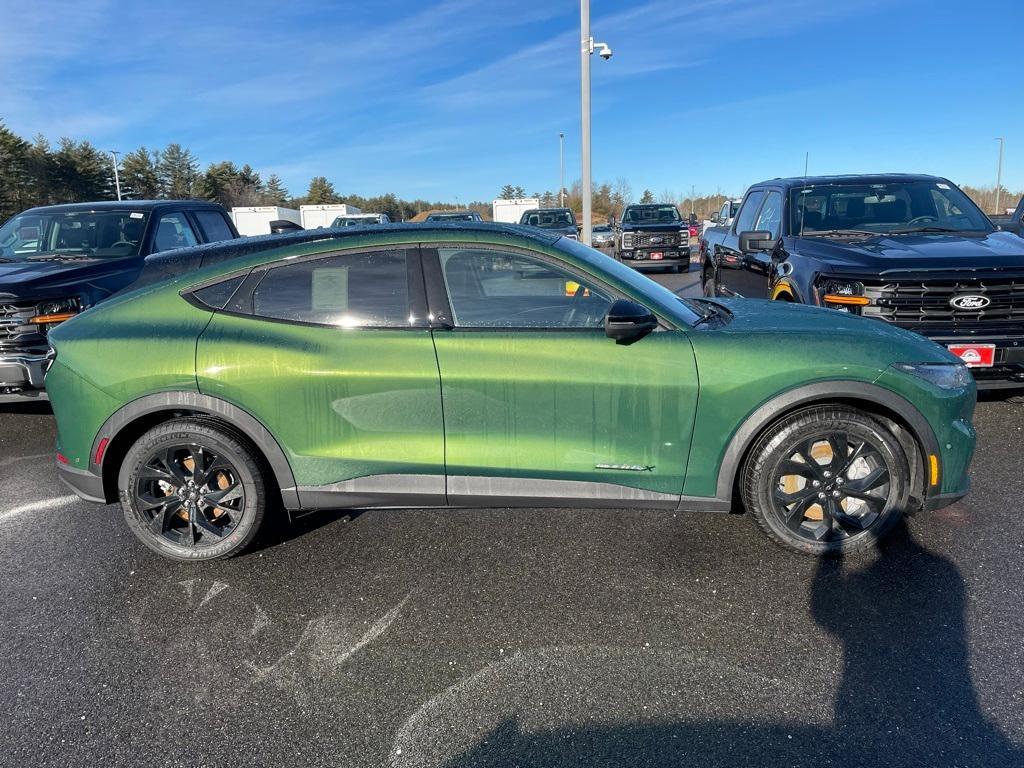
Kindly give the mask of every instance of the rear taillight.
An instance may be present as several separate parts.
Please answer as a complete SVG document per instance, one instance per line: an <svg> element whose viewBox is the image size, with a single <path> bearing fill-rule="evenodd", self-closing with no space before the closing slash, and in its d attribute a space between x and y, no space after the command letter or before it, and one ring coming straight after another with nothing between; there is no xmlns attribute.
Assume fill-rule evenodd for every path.
<svg viewBox="0 0 1024 768"><path fill-rule="evenodd" d="M61 453L57 453L56 456L57 462L61 464L65 464L65 465L69 464L69 460Z"/></svg>
<svg viewBox="0 0 1024 768"><path fill-rule="evenodd" d="M100 441L95 452L94 460L97 465L102 464L105 453L109 443L109 438L102 438Z"/></svg>

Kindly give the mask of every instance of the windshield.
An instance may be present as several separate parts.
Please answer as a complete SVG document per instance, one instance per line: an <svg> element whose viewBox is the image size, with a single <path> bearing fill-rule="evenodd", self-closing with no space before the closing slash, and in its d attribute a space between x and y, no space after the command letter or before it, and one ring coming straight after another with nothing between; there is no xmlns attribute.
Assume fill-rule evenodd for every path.
<svg viewBox="0 0 1024 768"><path fill-rule="evenodd" d="M0 228L0 259L22 261L44 256L102 258L115 258L139 255L148 213L137 211L74 212L50 213L43 212L18 215Z"/></svg>
<svg viewBox="0 0 1024 768"><path fill-rule="evenodd" d="M628 207L625 211L623 217L624 222L635 224L668 224L681 221L678 211L673 205L638 205Z"/></svg>
<svg viewBox="0 0 1024 768"><path fill-rule="evenodd" d="M987 218L963 192L949 182L937 180L872 183L810 184L790 190L790 232L807 236L815 233L839 230L884 234L908 234L914 232L941 231L986 233L994 230Z"/></svg>
<svg viewBox="0 0 1024 768"><path fill-rule="evenodd" d="M612 230L609 225L597 225L592 228L592 233L610 233Z"/></svg>
<svg viewBox="0 0 1024 768"><path fill-rule="evenodd" d="M572 212L567 210L539 210L537 211L529 211L524 214L520 223L535 227L547 229L561 229L569 227L575 227L576 223L573 216Z"/></svg>
<svg viewBox="0 0 1024 768"><path fill-rule="evenodd" d="M480 220L479 215L474 213L454 213L450 214L432 214L427 217L427 221L476 221Z"/></svg>

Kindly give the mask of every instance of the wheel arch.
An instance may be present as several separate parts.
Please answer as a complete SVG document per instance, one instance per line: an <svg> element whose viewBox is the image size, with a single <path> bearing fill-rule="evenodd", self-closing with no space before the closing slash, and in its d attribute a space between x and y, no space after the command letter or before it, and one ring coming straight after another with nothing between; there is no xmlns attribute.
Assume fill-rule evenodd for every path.
<svg viewBox="0 0 1024 768"><path fill-rule="evenodd" d="M259 420L243 409L227 401L196 392L170 391L145 396L126 404L107 419L96 435L90 454L90 469L102 478L105 501L110 504L118 500L117 477L121 462L132 444L147 431L158 424L183 416L205 416L225 424L248 439L266 462L281 493L282 501L287 509L298 508L299 504L294 476L284 451L276 439ZM107 441L100 465L94 461L103 439Z"/></svg>
<svg viewBox="0 0 1024 768"><path fill-rule="evenodd" d="M861 410L882 420L894 433L907 453L912 472L911 483L912 495L917 495L922 503L927 497L929 486L926 481L925 464L928 455L939 455L938 442L930 425L917 408L905 398L883 387L866 382L846 381L826 381L803 386L778 395L761 405L746 418L732 438L723 457L717 480L716 497L723 499L733 499L735 504L739 498L735 491L750 451L759 436L773 424L799 410L824 405L847 405Z"/></svg>

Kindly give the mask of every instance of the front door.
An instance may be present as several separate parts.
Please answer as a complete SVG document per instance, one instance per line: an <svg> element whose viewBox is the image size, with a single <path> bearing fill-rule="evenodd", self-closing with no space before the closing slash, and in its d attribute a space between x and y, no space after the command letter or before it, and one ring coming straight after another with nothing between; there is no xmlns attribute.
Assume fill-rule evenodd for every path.
<svg viewBox="0 0 1024 768"><path fill-rule="evenodd" d="M692 348L684 332L661 329L630 345L617 344L603 333L603 318L613 300L620 297L612 289L544 254L510 248L453 245L424 251L432 313L450 321L450 327L433 331L442 382L448 501L451 505L494 504L675 507L682 491L696 402L697 378Z"/></svg>
<svg viewBox="0 0 1024 768"><path fill-rule="evenodd" d="M242 403L265 426L285 451L296 479L300 501L307 507L346 507L367 504L444 504L444 449L439 372L426 314L422 276L416 247L342 252L287 260L253 272L235 292L224 311L215 313L197 348L197 371L200 391L232 403Z"/></svg>
<svg viewBox="0 0 1024 768"><path fill-rule="evenodd" d="M765 191L760 188L748 193L738 212L731 229L721 244L715 246L714 261L717 267L717 282L723 294L727 296L751 296L746 292L745 279L746 266L745 261L746 255L740 252L738 245L739 233L750 230L764 197Z"/></svg>
<svg viewBox="0 0 1024 768"><path fill-rule="evenodd" d="M756 251L741 255L742 268L736 279L738 292L749 298L768 298L771 279L774 267L770 251ZM766 231L771 233L773 243L777 242L781 228L783 195L777 190L769 190L750 228L755 231Z"/></svg>

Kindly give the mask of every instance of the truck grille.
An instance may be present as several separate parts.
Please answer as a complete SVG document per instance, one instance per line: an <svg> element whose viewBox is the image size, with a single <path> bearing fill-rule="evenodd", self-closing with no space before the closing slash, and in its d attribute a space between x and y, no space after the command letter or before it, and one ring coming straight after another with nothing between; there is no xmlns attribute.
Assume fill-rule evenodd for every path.
<svg viewBox="0 0 1024 768"><path fill-rule="evenodd" d="M37 314L36 302L28 302L4 299L0 299L0 354L25 353L44 354L48 347L45 335L39 330L38 326L27 324L28 319Z"/></svg>
<svg viewBox="0 0 1024 768"><path fill-rule="evenodd" d="M863 308L863 314L906 327L929 326L968 327L974 325L1001 326L1024 326L1024 277L1008 278L987 278L972 278L939 279L926 281L900 280L865 286L865 293L871 300L871 304ZM955 298L967 296L983 297L981 302L965 302L966 307L956 307L951 303ZM984 303L983 307L971 306Z"/></svg>
<svg viewBox="0 0 1024 768"><path fill-rule="evenodd" d="M635 248L644 248L664 246L668 247L680 245L680 236L675 233L634 233L633 240Z"/></svg>

